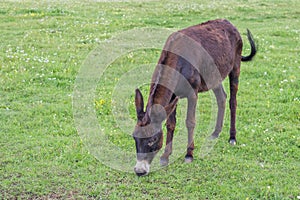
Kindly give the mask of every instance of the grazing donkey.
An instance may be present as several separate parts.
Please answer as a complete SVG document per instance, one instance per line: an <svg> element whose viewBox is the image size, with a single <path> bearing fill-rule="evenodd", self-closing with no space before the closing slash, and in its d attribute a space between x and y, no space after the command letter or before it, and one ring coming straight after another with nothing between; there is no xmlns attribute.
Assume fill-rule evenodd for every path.
<svg viewBox="0 0 300 200"><path fill-rule="evenodd" d="M195 109L199 92L204 92L212 89L217 99L218 113L215 129L211 136L212 139L218 137L222 129L226 100L226 95L221 82L229 75L230 87L230 103L231 119L229 144L236 145L236 130L235 126L237 101L236 98L238 87L241 61L249 61L256 55L256 47L252 36L249 30L247 30L247 36L251 46L251 52L249 56L242 56L241 54L243 45L241 37L238 31L229 21L225 20L219 19L192 26L174 33L170 35L166 42L155 70L152 77L152 82L150 88L150 93L145 112L143 98L141 93L137 88L135 98L135 102L137 117L137 123L133 135L136 144L137 162L134 171L139 176L147 175L150 170L150 165L157 152L161 149L163 142L162 122L167 119L166 124L167 130L166 147L164 152L160 159L162 165L168 164L168 158L172 151L172 145L173 135L176 123L176 106L179 98L188 98L188 103L187 110L186 125L188 132L188 139L187 152L185 158L185 162L192 162L193 158L194 143L193 139L195 123Z"/></svg>

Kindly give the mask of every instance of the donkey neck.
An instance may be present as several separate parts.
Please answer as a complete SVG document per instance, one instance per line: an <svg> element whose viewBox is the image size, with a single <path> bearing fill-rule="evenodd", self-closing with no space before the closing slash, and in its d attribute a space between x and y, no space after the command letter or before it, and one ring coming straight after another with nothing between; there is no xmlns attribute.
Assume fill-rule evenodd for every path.
<svg viewBox="0 0 300 200"><path fill-rule="evenodd" d="M152 106L156 104L158 104L164 107L168 105L170 103L173 93L167 88L159 84L155 86L154 83L151 87L150 92L150 94L148 102L148 106Z"/></svg>
<svg viewBox="0 0 300 200"><path fill-rule="evenodd" d="M157 85L151 84L150 90L150 94L146 108L146 111L144 121L151 122L152 124L156 124L156 126L161 127L161 124L163 120L167 117L166 110L165 110L167 105L168 106L171 100L173 94L170 90L165 87L161 85Z"/></svg>
<svg viewBox="0 0 300 200"><path fill-rule="evenodd" d="M166 107L170 102L174 93L177 83L178 79L177 74L178 76L178 72L176 70L176 64L177 60L175 55L171 53L164 50L163 50L160 58L152 76L152 79L150 88L150 92L148 100L146 112L149 112L150 108L154 105L159 105L163 107Z"/></svg>

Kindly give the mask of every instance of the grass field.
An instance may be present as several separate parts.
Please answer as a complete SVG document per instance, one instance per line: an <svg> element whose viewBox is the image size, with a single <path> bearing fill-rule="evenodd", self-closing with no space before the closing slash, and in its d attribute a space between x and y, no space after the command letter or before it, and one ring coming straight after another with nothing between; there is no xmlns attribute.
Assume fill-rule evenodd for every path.
<svg viewBox="0 0 300 200"><path fill-rule="evenodd" d="M129 2L73 1L4 1L0 2L0 159L0 199L245 199L300 199L300 20L300 6L298 0L261 0L235 1L231 0L217 1L135 1ZM201 134L208 132L212 109L211 102L211 93L204 93L199 95L195 156L194 162L190 164L183 163L183 156L173 155L173 164L161 169L157 165L155 170L146 177L138 177L133 173L115 169L103 162L89 150L77 131L78 125L74 119L74 88L77 76L90 52L106 41L125 31L129 31L135 28L167 28L176 30L216 18L227 18L238 28L245 42L243 55L249 54L249 45L246 39L246 27L251 30L259 46L259 51L253 63L242 63L238 100L237 123L237 145L233 147L227 143L229 135L229 111L227 107L224 128L221 136L211 152L205 158L199 157L202 141ZM134 140L118 126L112 113L116 106L112 100L112 96L118 100L118 92L114 91L121 77L136 66L147 65L157 62L160 52L156 49L141 49L122 56L109 65L97 85L93 107L99 123L112 144L127 151L134 152ZM133 98L125 100L130 103L129 114L134 121ZM149 86L145 85L141 88L147 96ZM228 81L224 81L224 86L229 94ZM183 119L184 115L178 115L179 121Z"/></svg>

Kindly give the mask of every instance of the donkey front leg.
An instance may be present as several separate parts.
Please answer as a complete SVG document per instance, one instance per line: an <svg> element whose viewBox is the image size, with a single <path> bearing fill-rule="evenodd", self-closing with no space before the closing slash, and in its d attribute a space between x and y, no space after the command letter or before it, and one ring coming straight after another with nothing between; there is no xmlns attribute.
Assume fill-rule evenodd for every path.
<svg viewBox="0 0 300 200"><path fill-rule="evenodd" d="M166 144L165 150L163 154L160 158L160 162L161 166L165 166L168 165L169 159L170 154L171 156L172 150L172 146L173 136L176 124L176 107L173 112L172 112L167 120L166 125L167 129L167 133Z"/></svg>
<svg viewBox="0 0 300 200"><path fill-rule="evenodd" d="M188 104L186 121L186 125L188 132L188 138L187 153L185 157L185 162L188 163L192 162L193 160L194 141L194 137L195 119L195 113L197 101L197 92L189 97L188 98Z"/></svg>

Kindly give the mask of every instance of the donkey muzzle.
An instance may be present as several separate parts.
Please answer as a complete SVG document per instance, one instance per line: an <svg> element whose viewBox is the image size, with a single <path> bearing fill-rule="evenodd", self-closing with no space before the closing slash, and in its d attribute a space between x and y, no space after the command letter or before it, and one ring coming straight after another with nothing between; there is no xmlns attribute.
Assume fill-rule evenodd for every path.
<svg viewBox="0 0 300 200"><path fill-rule="evenodd" d="M144 176L148 174L150 170L150 163L149 165L148 161L144 160L141 161L137 160L137 162L134 168L134 170L137 176Z"/></svg>

